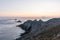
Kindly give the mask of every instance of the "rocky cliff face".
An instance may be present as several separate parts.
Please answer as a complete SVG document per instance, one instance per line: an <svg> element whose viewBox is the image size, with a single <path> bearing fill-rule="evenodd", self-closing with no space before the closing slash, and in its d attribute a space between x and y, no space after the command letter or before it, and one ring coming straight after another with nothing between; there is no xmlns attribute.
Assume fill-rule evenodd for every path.
<svg viewBox="0 0 60 40"><path fill-rule="evenodd" d="M31 21L31 20L29 20L20 25L17 26L21 27L23 30L27 31L21 35L22 37L15 40L39 40L42 39L43 40L45 38L45 39L49 38L48 39L50 38L51 39L51 37L53 37L53 36L55 33L57 34L58 32L60 32L59 30L60 30L60 29L57 28L60 28L60 26L57 25L60 25L60 18L54 18L47 21L47 22L43 22L42 20L37 21L37 20ZM48 38L48 36L52 36ZM55 31L57 31L56 33ZM50 35L50 34L52 34ZM41 38L41 37L43 37ZM42 38L44 38L42 39ZM56 27L57 26L57 27ZM58 30L57 29L58 29ZM38 36L37 36L38 35ZM47 37L47 38L46 38ZM36 38L36 39L35 38Z"/></svg>

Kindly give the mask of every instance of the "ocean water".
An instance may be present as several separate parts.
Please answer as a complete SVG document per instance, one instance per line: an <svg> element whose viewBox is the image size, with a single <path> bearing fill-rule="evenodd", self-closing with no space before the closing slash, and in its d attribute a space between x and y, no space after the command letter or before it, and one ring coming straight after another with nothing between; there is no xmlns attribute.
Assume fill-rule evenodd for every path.
<svg viewBox="0 0 60 40"><path fill-rule="evenodd" d="M0 40L15 40L16 38L19 38L21 33L26 32L20 28L22 28L16 27L18 25L22 23L17 23L16 20L14 19L21 20L23 24L26 21L31 19L32 20L35 20L30 18L8 18L8 17L0 17ZM50 20L47 18L46 19L42 19L42 20L47 21L47 20ZM36 18L35 18L36 19ZM38 19L39 20L39 19Z"/></svg>
<svg viewBox="0 0 60 40"><path fill-rule="evenodd" d="M19 37L20 33L23 33L24 31L18 27L15 26L20 24L19 23L15 23L17 22L12 18L0 18L0 40L14 40Z"/></svg>

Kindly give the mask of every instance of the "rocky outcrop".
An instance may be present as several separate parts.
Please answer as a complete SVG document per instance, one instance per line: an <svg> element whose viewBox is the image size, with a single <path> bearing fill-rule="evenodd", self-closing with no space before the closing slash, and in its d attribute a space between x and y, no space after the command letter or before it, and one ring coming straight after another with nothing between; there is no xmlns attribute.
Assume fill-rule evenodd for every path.
<svg viewBox="0 0 60 40"><path fill-rule="evenodd" d="M27 31L20 36L22 37L15 40L41 40L39 39L43 40L43 39L47 40L45 39L50 40L51 39L52 40L52 36L53 37L55 37L57 33L60 32L59 29L60 31L59 27L60 29L60 26L57 25L60 25L60 18L54 18L49 20L46 22L41 21L43 20L36 21L38 20L30 21L32 20L27 20L27 21L20 25L17 25L23 29L23 30ZM49 38L48 39L48 37L49 37ZM54 35L55 35L55 36L54 36Z"/></svg>

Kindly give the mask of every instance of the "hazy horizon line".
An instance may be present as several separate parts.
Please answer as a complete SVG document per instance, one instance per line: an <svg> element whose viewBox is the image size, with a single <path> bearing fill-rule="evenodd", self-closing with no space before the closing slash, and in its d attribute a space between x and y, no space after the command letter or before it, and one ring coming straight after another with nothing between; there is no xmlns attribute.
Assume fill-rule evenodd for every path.
<svg viewBox="0 0 60 40"><path fill-rule="evenodd" d="M60 18L60 17L50 17L46 16L38 17L23 17L19 16L21 17L15 16L17 17L11 16L0 16L1 17L7 17L18 18Z"/></svg>

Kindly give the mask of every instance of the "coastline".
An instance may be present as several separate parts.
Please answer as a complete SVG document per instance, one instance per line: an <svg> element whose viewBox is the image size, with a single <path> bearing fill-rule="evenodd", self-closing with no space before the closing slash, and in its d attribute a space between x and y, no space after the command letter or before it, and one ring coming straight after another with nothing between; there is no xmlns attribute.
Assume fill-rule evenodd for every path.
<svg viewBox="0 0 60 40"><path fill-rule="evenodd" d="M49 34L47 36L49 36L50 35L50 33L52 33L52 32L50 32L51 30L53 31L54 29L55 28L55 31L58 30L60 24L60 18L54 18L47 21L47 22L44 22L42 20L37 21L37 20L32 21L32 20L28 20L22 24L17 26L21 27L22 29L24 29L26 32L22 34L21 37L16 39L16 40L34 40L34 37L37 35L39 36L38 34L40 34L41 35L41 32L43 34L42 36L44 36L45 35L46 38L46 35L45 34L46 34L46 33L43 33L46 32L46 30L48 31L47 33ZM57 32L60 32L60 31L57 31L57 32L53 32L53 36L56 33L56 34L59 34ZM36 40L40 40L40 39L38 39L38 37L36 37L37 39ZM55 26L58 26L58 27L55 28ZM48 31L50 29L50 31ZM53 40L50 38L51 40ZM51 25L51 24L53 24ZM38 30L38 31L37 30ZM50 32L50 33L49 33ZM52 35L51 35L52 36ZM39 38L40 38L40 37Z"/></svg>

